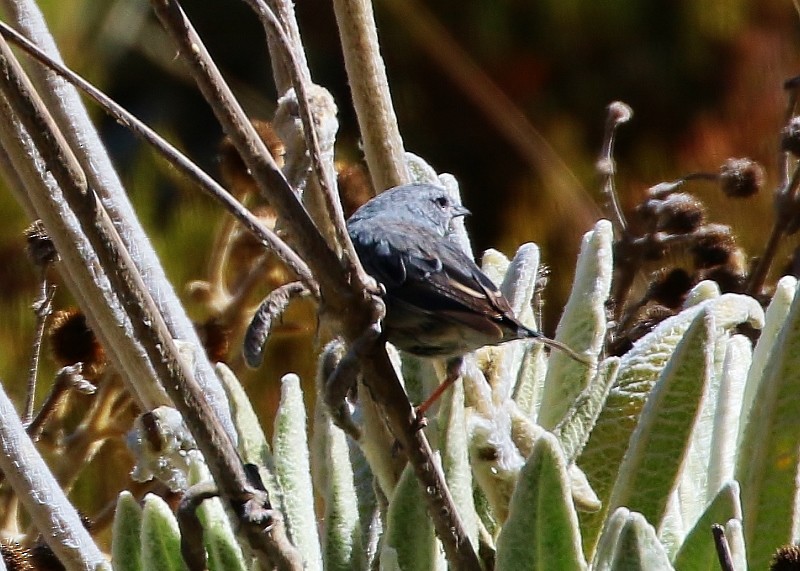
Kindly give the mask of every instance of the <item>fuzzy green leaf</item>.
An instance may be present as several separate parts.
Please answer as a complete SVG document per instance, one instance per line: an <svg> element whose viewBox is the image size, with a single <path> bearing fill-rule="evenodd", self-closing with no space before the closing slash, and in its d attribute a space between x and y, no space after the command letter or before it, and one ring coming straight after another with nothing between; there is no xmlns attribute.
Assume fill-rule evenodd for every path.
<svg viewBox="0 0 800 571"><path fill-rule="evenodd" d="M632 434L648 394L687 329L699 312L704 311L714 316L717 329L714 336L724 335L726 331L745 321L757 328L763 324L763 311L758 303L750 297L736 294L725 294L701 302L662 322L650 333L635 343L632 349L622 357L616 383L609 395L586 445L578 460L579 465L583 468L594 490L606 505ZM596 514L582 514L581 520L583 535L588 552L592 551L607 512L605 508Z"/></svg>
<svg viewBox="0 0 800 571"><path fill-rule="evenodd" d="M145 498L142 512L141 535L141 559L142 569L149 571L186 571L187 569L182 558L180 546L180 536L178 524L169 506L159 497L149 493Z"/></svg>
<svg viewBox="0 0 800 571"><path fill-rule="evenodd" d="M404 571L434 571L446 568L441 547L435 535L433 525L425 507L425 503L419 483L411 467L407 466L400 478L389 506L381 556L382 568L384 557L397 560L397 569Z"/></svg>
<svg viewBox="0 0 800 571"><path fill-rule="evenodd" d="M478 520L473 497L473 480L470 466L464 400L463 383L455 383L448 394L443 399L442 406L438 416L440 427L440 449L445 479L469 539L476 550L478 546Z"/></svg>
<svg viewBox="0 0 800 571"><path fill-rule="evenodd" d="M537 275L539 263L539 249L535 244L529 243L521 245L506 271L500 289L508 300L514 313L521 322L535 330L537 328L534 316L532 299L537 281ZM510 397L516 390L516 386L520 381L521 368L532 347L531 342L519 342L505 343L501 348L497 349L500 355L500 362L497 368L497 378L492 381L493 390L497 400L504 400Z"/></svg>
<svg viewBox="0 0 800 571"><path fill-rule="evenodd" d="M747 571L747 555L743 530L741 519L731 519L725 525L725 534L729 545L734 571Z"/></svg>
<svg viewBox="0 0 800 571"><path fill-rule="evenodd" d="M742 500L744 515L744 527L748 553L748 564L751 569L766 569L775 549L794 540L798 528L797 491L798 462L800 458L800 424L798 420L797 397L800 391L800 333L800 290L796 290L789 313L772 347L740 443L735 476L742 486Z"/></svg>
<svg viewBox="0 0 800 571"><path fill-rule="evenodd" d="M322 559L314 506L314 497L310 473L308 441L306 431L306 414L299 377L293 374L286 374L281 381L281 398L275 421L273 444L276 474L284 496L284 514L287 530L290 537L304 558L305 568L311 570L322 569Z"/></svg>
<svg viewBox="0 0 800 571"><path fill-rule="evenodd" d="M325 483L325 511L323 556L326 570L346 570L364 568L363 553L361 545L361 529L358 502L354 485L353 467L351 465L346 435L326 418L322 429L326 431L325 461L327 465L327 475Z"/></svg>
<svg viewBox="0 0 800 571"><path fill-rule="evenodd" d="M613 270L612 248L613 232L610 222L601 219L595 226L594 230L584 235L572 290L557 329L556 339L589 358L595 363L606 337L606 303L609 294ZM594 367L579 363L563 352L553 351L550 356L542 401L537 422L546 429L553 429L562 419L573 402L586 387L595 373Z"/></svg>
<svg viewBox="0 0 800 571"><path fill-rule="evenodd" d="M563 419L555 429L554 433L563 447L567 462L573 462L580 453L588 439L608 395L617 377L620 362L618 358L612 357L607 359L599 366L598 371L588 387L576 400Z"/></svg>
<svg viewBox="0 0 800 571"><path fill-rule="evenodd" d="M765 367L779 333L784 324L797 289L797 279L790 276L784 276L778 283L765 315L765 323L753 352L751 366L749 370L744 393L741 412L741 421L739 425L739 443L741 441L753 403L762 380Z"/></svg>
<svg viewBox="0 0 800 571"><path fill-rule="evenodd" d="M630 511L626 508L620 507L611 514L599 539L592 563L591 568L595 571L609 571L612 565L620 535L630 515Z"/></svg>
<svg viewBox="0 0 800 571"><path fill-rule="evenodd" d="M741 519L742 515L738 483L734 481L726 484L712 501L687 535L674 559L674 566L677 571L718 571L719 567L718 557L711 532L711 528L713 524L723 525L731 519Z"/></svg>
<svg viewBox="0 0 800 571"><path fill-rule="evenodd" d="M577 515L572 500L566 462L559 444L553 435L545 434L536 440L532 453L520 473L519 479L511 500L509 515L498 538L496 568L500 570L538 569L574 571L586 568L581 545Z"/></svg>
<svg viewBox="0 0 800 571"><path fill-rule="evenodd" d="M112 536L112 566L115 571L142 571L141 556L141 542L142 510L135 498L128 491L124 491L119 494L114 517Z"/></svg>
<svg viewBox="0 0 800 571"><path fill-rule="evenodd" d="M734 478L736 450L745 384L752 359L752 352L750 340L741 335L734 335L727 343L728 347L723 372L715 415L712 439L708 464L708 480L706 497L710 500L715 490L720 490L725 482Z"/></svg>
<svg viewBox="0 0 800 571"><path fill-rule="evenodd" d="M631 512L620 530L613 559L608 571L673 571L666 553L658 539L653 528L642 515L636 512Z"/></svg>
<svg viewBox="0 0 800 571"><path fill-rule="evenodd" d="M269 444L264 433L257 415L247 394L236 376L227 365L218 362L215 367L216 373L222 384L230 405L233 421L238 434L237 448L243 461L258 466L260 475L265 487L268 491L273 508L282 510L282 494L278 485L274 471L274 462Z"/></svg>
<svg viewBox="0 0 800 571"><path fill-rule="evenodd" d="M247 569L241 548L235 537L230 521L221 501L219 498L211 498L202 502L196 511L203 528L203 541L207 556L207 567L209 571L243 571ZM204 462L195 459L190 466L189 477L190 486L211 481L211 475Z"/></svg>
<svg viewBox="0 0 800 571"><path fill-rule="evenodd" d="M609 501L609 510L624 506L640 513L649 521L661 522L669 496L676 484L689 444L689 440L713 372L713 338L715 331L714 315L701 311L686 331L649 395L623 461Z"/></svg>

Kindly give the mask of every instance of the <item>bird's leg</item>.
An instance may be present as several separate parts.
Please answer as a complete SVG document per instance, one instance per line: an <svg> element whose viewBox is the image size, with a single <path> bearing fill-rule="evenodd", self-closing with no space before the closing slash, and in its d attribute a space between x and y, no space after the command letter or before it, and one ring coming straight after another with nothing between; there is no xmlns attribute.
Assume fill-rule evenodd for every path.
<svg viewBox="0 0 800 571"><path fill-rule="evenodd" d="M444 380L421 405L416 408L416 421L420 428L425 427L425 421L424 414L461 375L463 362L463 356L448 359L446 367L446 376Z"/></svg>
<svg viewBox="0 0 800 571"><path fill-rule="evenodd" d="M348 409L346 398L349 392L356 386L358 373L360 373L359 356L366 351L370 351L379 340L382 332L377 324L366 330L358 339L351 344L350 348L327 377L325 384L324 399L329 411L332 421L355 440L359 440L361 435L361 429L353 420Z"/></svg>

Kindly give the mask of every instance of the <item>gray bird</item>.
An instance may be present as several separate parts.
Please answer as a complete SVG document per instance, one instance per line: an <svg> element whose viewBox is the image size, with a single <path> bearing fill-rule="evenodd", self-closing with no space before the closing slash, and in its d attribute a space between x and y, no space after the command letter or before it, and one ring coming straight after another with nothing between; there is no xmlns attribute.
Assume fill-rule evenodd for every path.
<svg viewBox="0 0 800 571"><path fill-rule="evenodd" d="M388 340L400 349L416 356L454 358L484 346L520 339L534 339L565 352L585 364L586 359L569 348L523 325L514 315L509 303L495 285L449 235L454 218L470 214L467 209L451 200L444 189L426 184L410 184L389 189L369 201L356 211L347 222L348 232L366 272L385 287L386 316L383 321L383 329Z"/></svg>

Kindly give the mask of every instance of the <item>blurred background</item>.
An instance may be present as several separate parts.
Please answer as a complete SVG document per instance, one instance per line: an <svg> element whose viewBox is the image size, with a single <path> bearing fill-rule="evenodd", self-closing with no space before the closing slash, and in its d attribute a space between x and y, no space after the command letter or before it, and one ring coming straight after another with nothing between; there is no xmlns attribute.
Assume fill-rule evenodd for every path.
<svg viewBox="0 0 800 571"><path fill-rule="evenodd" d="M736 204L723 199L715 185L690 187L708 206L711 220L732 225L749 256L761 251L772 220L771 192L775 185L779 138L785 111L784 80L800 73L800 18L789 0L616 0L612 2L582 2L575 0L377 0L375 7L383 55L406 149L424 157L437 171L453 173L460 182L464 203L474 212L467 224L477 253L493 246L511 257L522 242L536 241L551 272L543 329L552 334L568 290L581 237L605 211L594 166L601 145L606 105L620 99L633 107L634 119L621 129L617 143L618 186L624 209L634 208L650 185L697 171L716 172L726 158L748 156L764 164L767 175L766 193ZM170 140L217 177L220 130L144 0L49 0L40 2L66 62ZM183 295L187 282L208 278L208 253L223 219L220 209L173 173L155 154L89 104L136 208L178 292ZM253 117L270 119L276 99L262 30L243 2L195 0L184 5L233 88ZM34 326L30 305L37 292L36 274L24 254L23 229L30 223L5 189L0 191L0 378L15 398L22 398ZM318 0L298 0L296 8L313 78L332 92L339 106L338 157L360 161L359 140L331 4ZM258 402L271 403L279 375L295 369L310 377L313 368L304 349L313 346L313 330L302 337L270 342L263 370L246 378L248 390ZM62 290L55 301L57 309L71 305L69 294ZM42 382L56 368L45 351ZM203 306L189 302L191 316L204 320Z"/></svg>

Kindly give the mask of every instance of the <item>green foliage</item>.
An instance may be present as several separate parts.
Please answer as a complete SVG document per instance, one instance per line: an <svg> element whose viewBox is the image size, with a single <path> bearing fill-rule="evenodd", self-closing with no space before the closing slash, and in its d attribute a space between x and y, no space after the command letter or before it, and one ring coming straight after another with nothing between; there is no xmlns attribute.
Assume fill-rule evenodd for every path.
<svg viewBox="0 0 800 571"><path fill-rule="evenodd" d="M800 354L800 299L793 279L782 280L767 314L766 329L751 355L750 340L732 333L737 324L765 325L764 313L754 300L743 295L721 294L712 282L701 283L692 290L682 311L658 325L621 358L604 358L590 374L564 371L574 388L561 392L551 386L561 379L543 372L555 359L522 344L482 349L465 363L463 381L449 393L428 430L439 445L443 468L473 543L493 551L497 569L580 569L631 570L719 568L710 526L716 523L725 528L736 570L765 568L773 549L792 540L792 531L798 524L795 509L798 431L792 396L798 392L795 356ZM315 421L314 487L309 477L305 414L297 378L285 378L272 454L258 429L246 455L270 466L289 530L309 563L332 569L367 569L374 555L385 569L444 569L443 555L411 469L406 468L388 497L382 543L377 552L365 547L381 531L373 496L363 494L364 466L361 448L318 411ZM560 331L571 331L568 342L596 358L606 326L600 310L606 302L612 262L609 252L610 227L603 221L585 239L574 288L593 307L567 312ZM123 494L115 525L114 554L135 570L135 537L141 536L141 561L157 552L162 562L178 561L176 530L156 500L149 500L142 516ZM529 284L539 259L535 247L524 246L511 263L495 252L485 258L487 269L501 279L512 302L525 308L534 292ZM248 411L234 377L228 370L223 371L240 429L252 436L254 416ZM562 412L550 434L539 425L544 400L557 403ZM402 369L413 378L434 374L429 368L409 362ZM220 509L203 513L207 533L214 530L214 518L226 518ZM313 514L314 497L324 500L325 517L319 521ZM224 546L239 568L238 550L227 539ZM209 540L209 561L223 558ZM144 532L156 525L161 531L151 547L154 535Z"/></svg>

